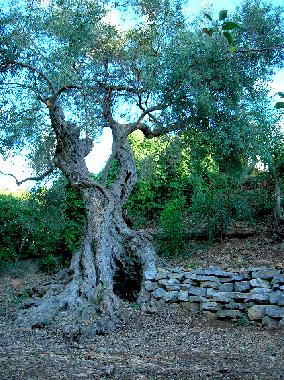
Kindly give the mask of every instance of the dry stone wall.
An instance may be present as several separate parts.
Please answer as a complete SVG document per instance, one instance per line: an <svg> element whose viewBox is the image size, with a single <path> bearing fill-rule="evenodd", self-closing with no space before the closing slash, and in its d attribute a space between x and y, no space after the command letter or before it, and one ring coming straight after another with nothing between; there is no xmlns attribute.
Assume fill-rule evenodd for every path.
<svg viewBox="0 0 284 380"><path fill-rule="evenodd" d="M165 303L184 303L189 310L194 313L200 312L219 319L225 319L238 320L241 322L261 323L270 327L284 327L284 270L272 269L265 267L250 268L246 270L241 270L233 272L223 270L218 267L210 267L207 269L200 269L189 271L185 271L179 268L164 269L158 268L157 272L150 271L146 273L144 286L145 288L143 298L152 302Z"/></svg>

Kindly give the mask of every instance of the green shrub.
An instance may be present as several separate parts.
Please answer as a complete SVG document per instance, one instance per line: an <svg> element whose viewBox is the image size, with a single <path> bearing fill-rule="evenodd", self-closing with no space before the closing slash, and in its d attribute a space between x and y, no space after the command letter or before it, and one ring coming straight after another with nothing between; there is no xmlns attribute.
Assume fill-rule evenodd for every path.
<svg viewBox="0 0 284 380"><path fill-rule="evenodd" d="M202 180L198 179L195 184L190 211L191 226L202 228L206 228L209 240L212 241L217 237L221 237L235 221L244 221L253 225L261 215L271 212L273 206L269 189L261 187L247 188L241 184L239 184L237 179L228 175L218 173L209 177L206 182Z"/></svg>
<svg viewBox="0 0 284 380"><path fill-rule="evenodd" d="M8 193L4 192L0 192L0 240L1 244L0 249L0 265L9 262L13 262L17 258L17 254L21 248L23 236L23 228L20 217L23 209L24 195L20 193L18 196Z"/></svg>
<svg viewBox="0 0 284 380"><path fill-rule="evenodd" d="M42 258L42 268L48 271L58 266L57 260L65 265L69 264L72 254L78 247L81 241L85 218L84 203L80 193L68 186L64 180L60 179L50 189L40 188L34 189L30 193L18 194L14 194L0 193L0 239L1 243L0 252L0 265L4 265L5 262L12 262L19 258L31 258L35 257Z"/></svg>
<svg viewBox="0 0 284 380"><path fill-rule="evenodd" d="M40 269L45 272L50 273L56 272L60 269L62 268L62 260L58 257L54 256L53 254L49 253L48 255L41 259L40 265Z"/></svg>
<svg viewBox="0 0 284 380"><path fill-rule="evenodd" d="M162 254L167 255L174 255L181 254L184 249L185 216L186 198L183 196L178 197L178 198L170 200L165 206L161 213L160 218L160 226L163 232L160 238L160 245L159 249Z"/></svg>

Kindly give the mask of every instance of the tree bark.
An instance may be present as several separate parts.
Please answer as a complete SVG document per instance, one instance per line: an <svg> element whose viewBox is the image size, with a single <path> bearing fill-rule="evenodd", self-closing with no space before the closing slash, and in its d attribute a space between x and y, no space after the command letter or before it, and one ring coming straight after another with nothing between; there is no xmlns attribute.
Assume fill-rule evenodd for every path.
<svg viewBox="0 0 284 380"><path fill-rule="evenodd" d="M84 199L86 212L86 221L81 246L73 256L70 267L66 274L57 284L53 284L42 299L36 298L25 304L26 308L21 311L16 322L18 326L27 327L41 327L51 323L55 325L64 327L64 332L75 339L83 336L109 332L113 331L124 315L125 301L141 300L143 292L143 281L147 271L155 271L155 251L151 242L147 236L133 230L128 227L123 218L122 207L127 200L136 182L136 171L134 159L127 138L127 131L122 131L119 124L112 123L114 156L120 163L120 173L109 190L104 185L91 181L85 161L85 157L89 154L93 146L91 140L87 138L81 140L79 128L72 123L66 121L61 108L56 99L51 99L47 102L52 126L55 132L57 142L54 161L56 166L61 169L71 185L80 190Z"/></svg>

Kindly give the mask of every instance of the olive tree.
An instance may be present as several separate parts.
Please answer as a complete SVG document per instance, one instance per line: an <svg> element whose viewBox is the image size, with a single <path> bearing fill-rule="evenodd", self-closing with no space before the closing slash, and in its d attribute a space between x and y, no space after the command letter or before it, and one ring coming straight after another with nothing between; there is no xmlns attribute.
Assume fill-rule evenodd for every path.
<svg viewBox="0 0 284 380"><path fill-rule="evenodd" d="M266 79L274 66L281 58L281 22L273 16L281 11L262 8L258 2L252 4L260 15L258 24L250 28L252 21L248 16L253 7L246 3L235 22L228 24L225 30L240 42L241 50L231 48L232 40L224 35L224 12L211 33L197 23L190 25L183 14L182 1L168 1L142 0L132 4L137 16L130 20L134 26L125 31L110 25L106 18L108 3L89 0L55 0L40 4L36 1L23 0L2 11L0 22L0 76L2 96L0 109L1 123L1 153L5 156L12 150L19 153L23 147L34 164L35 176L28 179L41 179L60 169L71 186L81 191L85 204L86 220L80 248L74 253L69 270L57 286L52 286L43 298L35 298L19 315L16 323L20 326L40 326L48 322L66 320L70 333L104 333L112 330L121 318L124 301L135 299L141 303L145 298L143 282L153 276L156 268L156 255L151 239L145 233L132 230L124 220L122 210L137 180L135 164L128 137L134 130L141 130L147 139L194 128L224 131L224 125L230 130L254 123L249 100L266 91L257 78ZM85 160L93 148L93 141L104 128L110 128L113 136L112 152L99 182L91 178ZM118 174L108 187L108 174L115 161L118 167ZM263 19L270 27L268 39L263 31ZM122 12L129 14L129 8L122 5Z"/></svg>

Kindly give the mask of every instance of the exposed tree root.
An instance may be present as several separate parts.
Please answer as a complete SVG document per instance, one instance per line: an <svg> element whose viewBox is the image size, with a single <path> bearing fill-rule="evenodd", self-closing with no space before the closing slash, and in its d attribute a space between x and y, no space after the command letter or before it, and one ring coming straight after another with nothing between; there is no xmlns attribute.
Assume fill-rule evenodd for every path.
<svg viewBox="0 0 284 380"><path fill-rule="evenodd" d="M112 243L113 236L109 235L109 240L112 244L107 244L105 233L101 243L96 245L96 255L92 252L90 243L84 245L84 250L78 251L72 261L70 269L59 273L57 283L50 285L48 290L42 298L36 296L24 304L16 322L17 327L30 328L40 328L48 326L61 330L68 339L75 340L90 338L97 334L106 334L113 331L128 318L127 303L143 299L143 290L141 286L146 271L155 270L155 259L154 252L151 242L143 235L133 231L124 225L122 229L112 228L111 231L116 233L116 244ZM111 247L110 251L105 249Z"/></svg>

